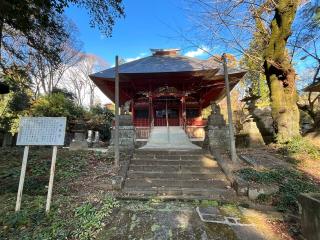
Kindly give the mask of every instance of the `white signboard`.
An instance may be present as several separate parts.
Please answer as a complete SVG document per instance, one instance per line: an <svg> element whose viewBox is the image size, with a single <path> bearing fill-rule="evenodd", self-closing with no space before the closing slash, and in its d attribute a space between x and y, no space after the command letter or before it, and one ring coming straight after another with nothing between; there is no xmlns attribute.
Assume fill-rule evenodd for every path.
<svg viewBox="0 0 320 240"><path fill-rule="evenodd" d="M65 132L66 128L66 117L22 117L20 120L20 124L17 141L17 145L51 145L55 146L60 145L64 145Z"/></svg>

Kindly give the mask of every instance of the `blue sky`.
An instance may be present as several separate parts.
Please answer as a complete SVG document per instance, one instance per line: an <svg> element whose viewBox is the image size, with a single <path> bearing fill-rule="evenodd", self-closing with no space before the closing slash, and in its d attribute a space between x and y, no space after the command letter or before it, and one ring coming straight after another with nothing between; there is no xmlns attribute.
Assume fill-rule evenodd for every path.
<svg viewBox="0 0 320 240"><path fill-rule="evenodd" d="M178 33L178 29L186 29L190 24L185 9L184 0L163 0L159 1L151 0L124 0L125 12L127 16L123 19L118 19L115 24L112 37L108 38L101 35L98 29L91 28L89 25L89 17L85 10L74 7L70 7L65 14L77 25L80 34L79 38L83 43L83 51L97 55L103 58L112 66L114 62L114 58L117 54L122 58L131 60L135 58L150 54L149 48L181 48L183 54L190 54L202 58L208 57L208 55L199 50L191 44L185 41Z"/></svg>
<svg viewBox="0 0 320 240"><path fill-rule="evenodd" d="M83 51L90 54L94 54L107 61L110 66L114 65L114 59L116 54L123 59L128 61L150 55L150 48L180 48L183 54L193 57L206 58L210 56L205 53L184 39L178 32L183 31L188 32L193 25L188 16L187 5L185 0L123 0L126 16L122 19L117 19L113 31L112 37L107 38L101 34L97 28L91 28L89 25L89 17L86 10L74 7L67 9L66 14L77 26L79 30L79 38L83 43ZM305 61L297 61L295 65L297 72L304 78L306 71L310 72ZM221 54L225 51L232 53L231 48L227 50L217 46L217 48L211 50L211 54ZM300 89L307 83L303 81L298 81L298 89ZM240 54L235 54L238 58Z"/></svg>

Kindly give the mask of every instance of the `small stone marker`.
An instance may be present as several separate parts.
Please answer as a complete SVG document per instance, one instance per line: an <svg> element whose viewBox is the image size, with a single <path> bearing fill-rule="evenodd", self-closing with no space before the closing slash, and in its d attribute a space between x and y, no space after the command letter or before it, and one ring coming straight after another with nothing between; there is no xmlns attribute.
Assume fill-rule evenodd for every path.
<svg viewBox="0 0 320 240"><path fill-rule="evenodd" d="M225 216L221 214L220 213L219 209L212 207L203 208L197 207L196 210L200 218L203 222L215 223L228 225L231 226L252 226L252 224L243 223L240 218L234 217Z"/></svg>
<svg viewBox="0 0 320 240"><path fill-rule="evenodd" d="M16 212L20 210L24 182L29 148L29 146L34 145L46 145L53 146L53 150L49 182L47 199L46 206L46 212L49 212L50 208L54 176L57 151L57 145L64 145L65 132L66 126L66 117L22 117L20 120L20 124L18 136L17 141L17 145L25 145L22 164L18 190L15 210Z"/></svg>

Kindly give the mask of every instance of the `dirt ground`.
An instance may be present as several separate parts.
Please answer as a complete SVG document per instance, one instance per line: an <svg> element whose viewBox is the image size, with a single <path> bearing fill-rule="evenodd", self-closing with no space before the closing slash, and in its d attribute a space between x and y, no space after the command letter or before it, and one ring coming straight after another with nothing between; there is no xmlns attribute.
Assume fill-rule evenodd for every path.
<svg viewBox="0 0 320 240"><path fill-rule="evenodd" d="M98 239L236 239L280 239L289 240L298 238L291 237L294 224L288 222L284 215L268 208L257 208L250 205L244 205L241 198L238 202L218 202L213 200L208 202L198 201L176 201L160 202L156 200L143 201L131 200L119 200L120 207L116 208L112 213L103 223L101 230L98 235ZM65 197L72 197L72 205L79 206L86 202L96 204L107 194L117 196L116 192L109 190L108 180L116 173L111 160L107 160L104 153L73 153L63 150L59 150L59 158L57 162L57 171L53 197L54 202ZM0 162L1 170L0 178L1 182L0 190L4 200L0 205L3 211L13 211L15 195L21 166L21 149L9 149L1 152ZM36 195L45 196L46 192L46 185L48 180L47 173L50 167L50 151L44 150L32 151L31 153L24 192L24 199L30 199L37 205ZM257 160L260 166L267 168L272 168L279 165L291 168L302 169L301 162L305 164L303 170L315 179L319 179L315 169L319 166L317 161L311 158L310 162L300 160L299 164L293 164L291 159L279 153L278 149L271 146L257 149L238 149L239 154L245 154ZM196 211L197 207L212 208L219 212L219 218L232 217L240 218L245 224L254 224L244 226L221 223L207 223L202 221ZM32 230L22 223L21 231ZM72 217L74 209L70 209L68 217ZM30 217L37 211L30 208ZM27 209L29 205L24 204L22 208Z"/></svg>

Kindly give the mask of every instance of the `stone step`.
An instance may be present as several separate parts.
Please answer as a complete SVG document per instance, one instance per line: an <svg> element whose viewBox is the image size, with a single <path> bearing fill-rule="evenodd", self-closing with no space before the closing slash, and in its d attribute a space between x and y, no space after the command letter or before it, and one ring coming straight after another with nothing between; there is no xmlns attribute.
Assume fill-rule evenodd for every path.
<svg viewBox="0 0 320 240"><path fill-rule="evenodd" d="M155 187L164 188L172 187L185 188L191 188L193 189L204 188L207 190L215 189L220 188L225 188L228 186L228 182L220 180L183 180L175 179L177 180L165 179L146 179L148 178L140 179L128 179L127 177L125 184L126 187L135 188Z"/></svg>
<svg viewBox="0 0 320 240"><path fill-rule="evenodd" d="M209 167L216 167L218 166L217 162L216 162L212 160L206 160L202 161L198 160L158 160L150 159L146 160L134 159L132 160L131 161L131 166L141 165L145 165L145 166L149 165L156 166L177 166L181 165L182 166Z"/></svg>
<svg viewBox="0 0 320 240"><path fill-rule="evenodd" d="M204 199L208 199L232 201L237 198L235 192L231 189L213 189L209 190L205 189L181 188L169 187L165 188L155 188L157 187L151 188L129 188L125 186L122 191L123 197L128 198L136 198L147 199L151 198L168 199L180 199L184 200L189 199L189 200Z"/></svg>
<svg viewBox="0 0 320 240"><path fill-rule="evenodd" d="M184 179L188 180L197 179L201 180L216 179L226 179L224 174L219 170L221 169L216 169L215 171L211 171L215 173L164 173L152 172L138 171L134 171L128 172L127 177L131 179L141 179L145 178L156 179Z"/></svg>
<svg viewBox="0 0 320 240"><path fill-rule="evenodd" d="M153 172L164 173L168 172L169 173L201 173L209 174L207 173L213 173L218 169L220 169L216 166L209 167L191 166L179 166L161 165L157 166L143 165L136 165L130 164L129 171L129 172L140 171Z"/></svg>
<svg viewBox="0 0 320 240"><path fill-rule="evenodd" d="M211 156L201 155L137 155L139 156L135 155L131 158L134 160L199 160L214 160Z"/></svg>
<svg viewBox="0 0 320 240"><path fill-rule="evenodd" d="M204 154L206 151L202 149L191 149L193 150L185 149L184 150L180 149L165 150L161 149L136 149L135 152L135 154L155 154L176 155L183 154L181 155L196 154Z"/></svg>

